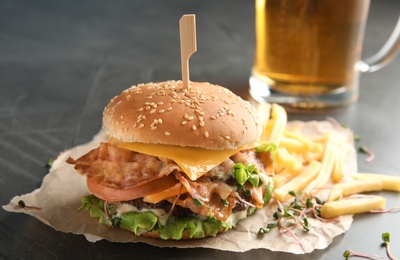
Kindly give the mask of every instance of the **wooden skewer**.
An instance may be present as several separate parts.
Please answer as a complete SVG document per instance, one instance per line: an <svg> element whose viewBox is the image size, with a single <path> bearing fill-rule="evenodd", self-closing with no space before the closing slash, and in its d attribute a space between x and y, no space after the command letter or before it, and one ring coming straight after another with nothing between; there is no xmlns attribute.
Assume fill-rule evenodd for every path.
<svg viewBox="0 0 400 260"><path fill-rule="evenodd" d="M184 88L189 89L189 59L192 54L197 51L196 36L196 26L195 17L194 13L189 15L183 15L180 21L180 39L181 57L181 61L182 79Z"/></svg>

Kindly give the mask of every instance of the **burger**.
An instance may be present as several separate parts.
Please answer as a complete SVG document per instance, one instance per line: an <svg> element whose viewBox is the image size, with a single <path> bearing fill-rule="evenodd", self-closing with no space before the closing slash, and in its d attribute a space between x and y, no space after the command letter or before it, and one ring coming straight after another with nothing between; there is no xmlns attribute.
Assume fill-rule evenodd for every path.
<svg viewBox="0 0 400 260"><path fill-rule="evenodd" d="M100 223L130 231L137 235L156 238L177 240L210 237L233 228L239 220L246 218L268 203L271 195L273 169L274 145L262 142L263 123L259 119L256 109L249 103L227 89L220 86L204 82L190 82L188 88L184 88L181 81L167 81L163 82L142 84L131 87L112 99L103 111L103 128L109 136L109 141L100 143L99 147L76 159L68 158L67 163L74 165L74 169L86 178L89 195L81 199L82 205L80 209L88 210L91 216L99 219Z"/></svg>

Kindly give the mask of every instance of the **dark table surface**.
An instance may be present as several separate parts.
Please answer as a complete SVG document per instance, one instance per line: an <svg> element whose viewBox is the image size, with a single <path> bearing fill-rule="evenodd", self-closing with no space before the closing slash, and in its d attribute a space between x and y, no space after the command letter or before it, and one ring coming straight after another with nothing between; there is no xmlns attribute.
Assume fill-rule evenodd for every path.
<svg viewBox="0 0 400 260"><path fill-rule="evenodd" d="M167 1L13 1L2 0L0 7L0 205L6 205L13 196L28 193L39 187L43 178L47 173L45 163L61 151L90 140L100 129L102 109L114 95L133 84L171 79L181 79L178 22L182 14L195 13L197 21L198 51L190 60L190 73L192 81L208 81L228 87L237 93L246 96L249 75L253 58L254 32L254 1L210 1L179 0ZM389 231L392 236L392 253L400 257L400 214L366 215L355 216L351 229L345 234L338 236L327 249L300 256L263 250L254 250L244 253L236 253L207 249L188 249L160 248L138 243L124 244L102 241L94 243L87 242L83 236L57 232L34 218L23 214L9 213L0 208L0 259L81 259L114 258L147 259L161 258L172 259L211 259L342 259L342 254L347 248L366 253L373 253L385 256L385 250L381 246L381 233ZM328 114L350 127L362 137L361 142L376 153L375 160L367 164L363 155L358 158L360 171L400 175L400 57L396 58L389 66L375 73L363 75L361 79L361 94L358 103L342 110L318 115L289 115L289 119L324 119ZM400 0L372 0L362 57L368 57L380 49L393 28L400 12ZM388 200L387 207L400 206L399 193L382 192Z"/></svg>

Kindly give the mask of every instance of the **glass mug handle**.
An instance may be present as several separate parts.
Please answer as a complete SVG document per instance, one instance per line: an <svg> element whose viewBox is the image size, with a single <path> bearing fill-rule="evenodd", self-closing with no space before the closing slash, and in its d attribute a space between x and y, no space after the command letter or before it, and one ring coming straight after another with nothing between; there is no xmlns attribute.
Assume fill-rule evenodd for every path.
<svg viewBox="0 0 400 260"><path fill-rule="evenodd" d="M361 72L373 72L379 70L389 64L392 59L396 56L397 52L400 47L400 15L398 21L391 35L382 48L374 55L366 59L359 62L358 67Z"/></svg>

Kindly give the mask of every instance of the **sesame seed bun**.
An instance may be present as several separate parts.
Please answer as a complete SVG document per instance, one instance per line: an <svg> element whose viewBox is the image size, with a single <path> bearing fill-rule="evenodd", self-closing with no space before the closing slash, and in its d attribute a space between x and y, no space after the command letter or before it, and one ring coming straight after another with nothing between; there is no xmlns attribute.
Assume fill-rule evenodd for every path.
<svg viewBox="0 0 400 260"><path fill-rule="evenodd" d="M229 90L220 86L204 82L191 82L188 90L183 88L182 81L167 81L165 82L141 84L133 86L111 100L103 112L103 127L109 135L123 142L135 142L159 144L174 145L186 147L196 147L216 150L229 149L235 149L256 140L261 134L261 125L258 121L257 112L255 108Z"/></svg>

